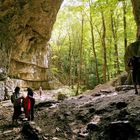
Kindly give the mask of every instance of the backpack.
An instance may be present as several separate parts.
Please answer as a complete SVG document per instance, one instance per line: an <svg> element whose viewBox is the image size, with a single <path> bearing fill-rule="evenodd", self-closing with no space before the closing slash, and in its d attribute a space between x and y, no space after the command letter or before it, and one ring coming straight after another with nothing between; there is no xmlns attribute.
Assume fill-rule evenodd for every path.
<svg viewBox="0 0 140 140"><path fill-rule="evenodd" d="M11 95L11 101L14 106L21 106L21 98L20 100L17 94L13 93L13 95Z"/></svg>
<svg viewBox="0 0 140 140"><path fill-rule="evenodd" d="M133 70L140 70L140 57L136 56L132 56L134 57L130 58L130 60L128 64L129 67L132 67Z"/></svg>

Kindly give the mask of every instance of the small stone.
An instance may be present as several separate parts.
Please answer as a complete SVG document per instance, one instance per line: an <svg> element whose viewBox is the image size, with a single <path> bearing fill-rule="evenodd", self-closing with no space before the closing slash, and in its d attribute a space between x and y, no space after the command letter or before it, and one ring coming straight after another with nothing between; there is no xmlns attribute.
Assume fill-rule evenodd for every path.
<svg viewBox="0 0 140 140"><path fill-rule="evenodd" d="M89 133L78 133L78 137L85 138L87 138L88 134Z"/></svg>
<svg viewBox="0 0 140 140"><path fill-rule="evenodd" d="M35 125L35 122L33 121L30 122L31 125Z"/></svg>
<svg viewBox="0 0 140 140"><path fill-rule="evenodd" d="M47 140L49 139L45 136L43 136L43 140Z"/></svg>
<svg viewBox="0 0 140 140"><path fill-rule="evenodd" d="M56 132L60 132L61 131L59 127L56 127Z"/></svg>
<svg viewBox="0 0 140 140"><path fill-rule="evenodd" d="M37 129L36 130L40 133L42 130L39 126L35 128Z"/></svg>
<svg viewBox="0 0 140 140"><path fill-rule="evenodd" d="M53 137L52 140L60 140L56 137Z"/></svg>
<svg viewBox="0 0 140 140"><path fill-rule="evenodd" d="M128 121L114 121L116 122L111 122L111 124L128 124L130 122Z"/></svg>
<svg viewBox="0 0 140 140"><path fill-rule="evenodd" d="M4 131L3 134L11 133L13 130L6 130L8 131Z"/></svg>

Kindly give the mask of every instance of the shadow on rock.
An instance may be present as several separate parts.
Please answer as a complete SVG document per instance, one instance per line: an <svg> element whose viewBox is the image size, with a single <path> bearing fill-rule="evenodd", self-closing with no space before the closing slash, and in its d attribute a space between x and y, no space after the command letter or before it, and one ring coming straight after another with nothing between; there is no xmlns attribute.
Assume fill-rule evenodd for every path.
<svg viewBox="0 0 140 140"><path fill-rule="evenodd" d="M134 136L136 136L135 132L135 128L131 125L129 121L117 121L115 122L111 122L108 127L106 131L107 136L106 140L129 140L127 139L133 140Z"/></svg>
<svg viewBox="0 0 140 140"><path fill-rule="evenodd" d="M26 140L39 140L39 138L38 134L34 128L27 122L23 124L23 127L21 133L22 133L22 137Z"/></svg>

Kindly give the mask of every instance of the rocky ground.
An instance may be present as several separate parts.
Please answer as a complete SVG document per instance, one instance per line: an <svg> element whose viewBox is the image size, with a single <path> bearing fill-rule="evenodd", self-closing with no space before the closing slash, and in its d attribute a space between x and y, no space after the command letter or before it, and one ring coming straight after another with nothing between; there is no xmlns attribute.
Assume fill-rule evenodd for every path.
<svg viewBox="0 0 140 140"><path fill-rule="evenodd" d="M9 101L1 102L0 105L0 140L53 140L115 140L140 140L140 95L135 95L134 92L133 86L119 86L115 88L109 85L98 85L94 90L88 91L76 97L72 97L68 98L63 101L58 101L56 100L54 91L45 92L41 98L36 94L35 96L36 100L35 113L35 118L34 122L27 122L19 121L19 125L12 125L11 122L12 106Z"/></svg>

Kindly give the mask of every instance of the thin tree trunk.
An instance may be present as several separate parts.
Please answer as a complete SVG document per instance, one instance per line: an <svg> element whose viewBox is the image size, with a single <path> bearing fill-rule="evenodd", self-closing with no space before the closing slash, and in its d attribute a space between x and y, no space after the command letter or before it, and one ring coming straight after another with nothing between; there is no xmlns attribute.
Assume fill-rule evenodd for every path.
<svg viewBox="0 0 140 140"><path fill-rule="evenodd" d="M111 17L110 15L111 20L111 24L112 34L114 42L114 52L115 50L114 55L115 57L114 66L117 72L115 75L115 77L117 73L118 75L120 72L119 60L118 56L119 57L118 51L117 38L117 30L116 32L117 29L115 27L115 20L113 18L113 11L111 11Z"/></svg>
<svg viewBox="0 0 140 140"><path fill-rule="evenodd" d="M108 64L111 64L112 62L112 35L110 35L109 39L110 37L109 41L109 45L110 47L108 53L109 53L109 57L108 62L109 60ZM109 79L113 77L112 70L112 65L109 65L108 68L109 77L108 81L111 80Z"/></svg>
<svg viewBox="0 0 140 140"><path fill-rule="evenodd" d="M76 95L80 94L79 93L80 86L81 82L81 78L82 66L82 62L83 58L82 60L83 46L83 32L84 22L83 13L82 16L82 21L81 25L82 23L81 28L81 37L80 48L79 52L80 51L79 53L80 57L80 61L78 73L78 81L77 86Z"/></svg>
<svg viewBox="0 0 140 140"><path fill-rule="evenodd" d="M76 41L74 34L76 33L75 32L72 28L72 36L71 37L73 41L70 43L72 43L71 46L71 86L72 84L71 88L73 89L75 84L77 81L77 61L76 63L77 58L77 54L75 53L78 53L76 49L75 51L75 47L77 44L76 43L77 39ZM77 32L76 32L77 35L79 33Z"/></svg>
<svg viewBox="0 0 140 140"><path fill-rule="evenodd" d="M105 40L106 36L106 27L105 23L104 14L105 13L101 12L102 22L103 31L102 36L102 40L103 54L103 60L104 58L103 63L103 81L106 82L107 66L107 62L106 51L106 38Z"/></svg>
<svg viewBox="0 0 140 140"><path fill-rule="evenodd" d="M93 22L91 12L91 1L89 0L90 10L90 24L91 30L92 44L92 48L95 61L96 77L97 81L97 83L100 83L100 81L98 69L98 65L96 52L95 47L95 42L93 28Z"/></svg>
<svg viewBox="0 0 140 140"><path fill-rule="evenodd" d="M72 68L71 69L72 66L72 55L71 42L70 33L69 35L69 86L71 86L72 80L72 70L71 72Z"/></svg>
<svg viewBox="0 0 140 140"><path fill-rule="evenodd" d="M123 16L124 30L124 49L126 49L127 45L127 29L126 16L126 1L124 0L123 3Z"/></svg>

